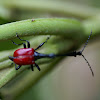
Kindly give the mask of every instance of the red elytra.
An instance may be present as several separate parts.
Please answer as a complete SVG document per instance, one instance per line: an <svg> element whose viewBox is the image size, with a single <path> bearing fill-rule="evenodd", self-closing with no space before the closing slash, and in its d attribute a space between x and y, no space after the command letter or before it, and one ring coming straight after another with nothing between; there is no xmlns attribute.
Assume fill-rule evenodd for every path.
<svg viewBox="0 0 100 100"><path fill-rule="evenodd" d="M35 64L34 55L34 49L32 48L20 48L22 49L17 49L14 53L13 57L14 57L13 61L15 61L13 62L21 66L22 65L28 65Z"/></svg>
<svg viewBox="0 0 100 100"><path fill-rule="evenodd" d="M17 70L23 65L31 65L32 72L34 70L33 67L33 65L35 65L39 71L40 71L40 70L39 66L35 63L36 60L42 58L52 58L62 56L72 56L76 57L78 55L83 57L88 64L89 67L91 71L93 76L94 76L93 70L92 69L89 63L86 59L82 53L84 50L88 42L88 39L89 41L91 34L92 36L92 30L91 33L88 38L82 50L77 52L76 51L65 54L51 54L53 53L49 54L42 54L35 51L45 44L50 37L47 38L45 42L41 43L36 49L30 48L30 44L29 41L21 39L20 38L17 34L16 32L16 36L22 41L26 41L28 45L28 48L26 48L26 44L25 43L17 44L16 43L12 41L14 43L12 44L19 45L23 44L24 48L18 49L14 52L13 57L9 56L9 59L13 61L15 64L15 69ZM18 66L19 67L16 67L16 63Z"/></svg>

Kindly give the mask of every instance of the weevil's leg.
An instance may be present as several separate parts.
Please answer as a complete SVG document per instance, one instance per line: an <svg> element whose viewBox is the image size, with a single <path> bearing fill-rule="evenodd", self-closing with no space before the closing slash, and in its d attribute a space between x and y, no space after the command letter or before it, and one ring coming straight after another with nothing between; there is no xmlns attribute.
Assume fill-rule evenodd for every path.
<svg viewBox="0 0 100 100"><path fill-rule="evenodd" d="M31 68L33 72L34 70L33 65L31 65Z"/></svg>
<svg viewBox="0 0 100 100"><path fill-rule="evenodd" d="M11 63L11 67L13 64L14 63Z"/></svg>
<svg viewBox="0 0 100 100"><path fill-rule="evenodd" d="M47 41L48 39L49 41L50 37L46 37L48 38L44 41L46 42L41 43L35 50L36 50L43 46Z"/></svg>
<svg viewBox="0 0 100 100"><path fill-rule="evenodd" d="M9 56L9 58L12 62L14 58L14 57Z"/></svg>
<svg viewBox="0 0 100 100"><path fill-rule="evenodd" d="M18 45L22 45L23 44L24 48L26 48L26 44L25 43L22 43L18 44L11 40L13 44Z"/></svg>
<svg viewBox="0 0 100 100"><path fill-rule="evenodd" d="M12 68L13 64L13 63L11 63L10 65Z"/></svg>
<svg viewBox="0 0 100 100"><path fill-rule="evenodd" d="M24 40L19 37L17 33L16 34L16 35L18 38L19 39L22 41L26 41L27 43L28 48L30 48L30 44L28 40Z"/></svg>
<svg viewBox="0 0 100 100"><path fill-rule="evenodd" d="M15 63L15 65L15 69L17 70L21 67L20 64L17 68Z"/></svg>
<svg viewBox="0 0 100 100"><path fill-rule="evenodd" d="M39 71L41 70L37 64L35 62L35 65Z"/></svg>

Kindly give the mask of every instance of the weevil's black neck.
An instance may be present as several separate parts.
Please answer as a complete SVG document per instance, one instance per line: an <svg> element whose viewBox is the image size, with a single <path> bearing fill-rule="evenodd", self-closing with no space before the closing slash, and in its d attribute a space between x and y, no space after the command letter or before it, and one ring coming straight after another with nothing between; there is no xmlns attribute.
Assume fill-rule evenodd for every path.
<svg viewBox="0 0 100 100"><path fill-rule="evenodd" d="M34 56L35 60L42 58L54 58L55 56L55 54L41 54L43 53L34 52Z"/></svg>
<svg viewBox="0 0 100 100"><path fill-rule="evenodd" d="M79 52L73 51L75 52L71 52L66 54L52 54L54 53L48 54L44 54L36 52L34 52L34 56L35 60L42 58L53 58L63 56L72 56L76 57L78 55L82 55L82 52L80 50Z"/></svg>

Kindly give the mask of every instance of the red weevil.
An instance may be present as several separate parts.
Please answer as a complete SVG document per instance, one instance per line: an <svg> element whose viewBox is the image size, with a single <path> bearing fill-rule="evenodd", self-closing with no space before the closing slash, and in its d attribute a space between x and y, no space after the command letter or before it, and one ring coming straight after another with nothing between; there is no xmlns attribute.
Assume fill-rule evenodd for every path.
<svg viewBox="0 0 100 100"><path fill-rule="evenodd" d="M36 52L36 50L43 46L47 41L50 37L47 37L46 41L40 44L36 49L30 48L30 44L29 41L21 39L16 32L16 36L22 41L26 41L27 43L27 47L29 48L26 48L26 44L25 43L17 44L16 43L12 41L12 43L16 45L20 45L23 44L24 48L22 48L18 49L14 52L13 57L9 56L9 59L13 61L15 64L15 69L17 70L23 65L31 65L32 72L34 70L33 67L34 64L40 72L40 68L35 62L36 60L42 58L53 58L61 56L72 56L76 57L78 55L83 57L88 64L89 67L91 71L93 76L94 76L93 70L92 69L89 63L86 59L82 53L83 52L85 48L88 43L88 39L89 41L91 34L92 36L92 30L91 33L88 38L82 50L77 52L76 51L65 54L52 54L54 53L48 54L44 54ZM16 63L18 66L19 67L16 67Z"/></svg>

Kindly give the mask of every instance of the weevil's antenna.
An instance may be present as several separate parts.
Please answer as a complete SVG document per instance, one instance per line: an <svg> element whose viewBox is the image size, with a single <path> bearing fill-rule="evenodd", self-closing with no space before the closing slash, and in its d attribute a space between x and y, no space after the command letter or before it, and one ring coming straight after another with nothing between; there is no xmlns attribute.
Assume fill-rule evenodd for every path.
<svg viewBox="0 0 100 100"><path fill-rule="evenodd" d="M92 34L92 30L91 29L91 33L88 38L82 50L80 51L83 52L88 43L89 40Z"/></svg>
<svg viewBox="0 0 100 100"><path fill-rule="evenodd" d="M92 29L91 32L84 46L82 50L80 51L83 58L84 58L88 65L92 73L92 76L94 76L94 72L93 72L92 68L89 63L85 57L82 53L87 45L90 38L92 34Z"/></svg>
<svg viewBox="0 0 100 100"><path fill-rule="evenodd" d="M82 55L83 59L84 58L88 65L92 73L92 76L94 76L94 73L89 63L83 54Z"/></svg>

